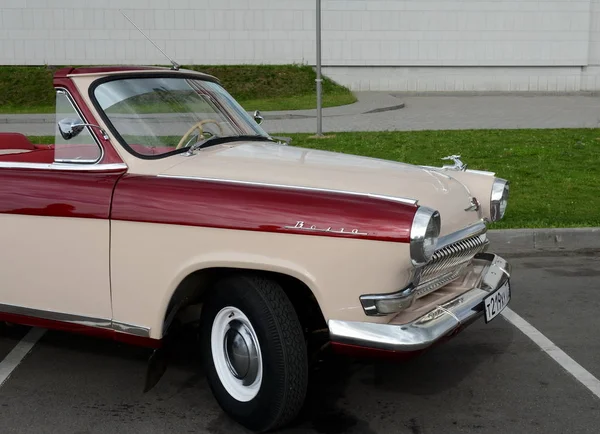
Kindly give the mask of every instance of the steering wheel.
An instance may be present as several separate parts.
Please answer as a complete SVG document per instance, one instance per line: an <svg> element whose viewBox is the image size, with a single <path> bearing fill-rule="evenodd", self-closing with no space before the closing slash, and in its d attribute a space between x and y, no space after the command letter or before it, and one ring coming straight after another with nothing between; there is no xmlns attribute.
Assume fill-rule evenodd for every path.
<svg viewBox="0 0 600 434"><path fill-rule="evenodd" d="M201 121L200 121L195 124L183 135L175 149L179 149L183 147L184 142L188 139L192 132L197 129L201 138L204 139L203 135L204 131L202 126L207 123L212 123L216 124L219 128L221 135L224 135L224 131L218 121L211 119L206 119Z"/></svg>

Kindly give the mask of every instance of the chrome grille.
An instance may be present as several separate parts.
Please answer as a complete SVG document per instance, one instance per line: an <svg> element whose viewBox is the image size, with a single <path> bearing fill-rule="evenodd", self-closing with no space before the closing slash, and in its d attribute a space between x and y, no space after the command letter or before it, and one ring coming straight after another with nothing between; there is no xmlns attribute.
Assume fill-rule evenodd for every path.
<svg viewBox="0 0 600 434"><path fill-rule="evenodd" d="M484 250L488 242L486 234L482 234L471 236L444 246L436 251L429 262L425 265L421 271L420 282L416 289L416 297L419 298L424 296L457 279L469 264L475 255Z"/></svg>

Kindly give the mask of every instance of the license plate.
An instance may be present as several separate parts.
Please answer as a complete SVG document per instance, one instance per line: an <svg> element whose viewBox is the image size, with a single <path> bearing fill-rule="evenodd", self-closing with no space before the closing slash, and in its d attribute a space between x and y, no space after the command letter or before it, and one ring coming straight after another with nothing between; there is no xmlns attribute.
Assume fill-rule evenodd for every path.
<svg viewBox="0 0 600 434"><path fill-rule="evenodd" d="M510 299L510 284L508 280L505 284L484 299L485 317L485 323L487 323L497 316L503 309L507 306Z"/></svg>

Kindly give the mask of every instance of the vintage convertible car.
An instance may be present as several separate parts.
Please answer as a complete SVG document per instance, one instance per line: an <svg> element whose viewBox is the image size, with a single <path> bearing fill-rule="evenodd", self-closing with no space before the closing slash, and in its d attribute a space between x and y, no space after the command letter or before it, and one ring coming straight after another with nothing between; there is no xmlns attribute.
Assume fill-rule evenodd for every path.
<svg viewBox="0 0 600 434"><path fill-rule="evenodd" d="M344 354L403 357L416 354L457 333L476 319L492 321L510 300L509 263L488 250L487 223L503 218L508 198L508 182L488 172L470 170L454 155L454 165L435 168L300 148L273 138L262 129L258 112L253 119L212 76L188 70L147 67L60 68L53 77L56 94L56 136L54 145L35 145L19 133L0 133L0 241L4 247L0 270L0 320L88 334L157 349L150 360L147 390L160 378L163 349L175 324L196 323L206 378L220 406L235 420L254 431L270 431L293 420L304 403L311 353L323 343Z"/></svg>

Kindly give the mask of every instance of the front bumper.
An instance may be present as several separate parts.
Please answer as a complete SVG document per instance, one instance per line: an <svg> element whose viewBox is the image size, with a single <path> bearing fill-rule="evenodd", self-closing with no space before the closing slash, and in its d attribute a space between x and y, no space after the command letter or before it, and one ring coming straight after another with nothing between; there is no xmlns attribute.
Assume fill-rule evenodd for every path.
<svg viewBox="0 0 600 434"><path fill-rule="evenodd" d="M510 285L510 264L499 256L489 253L481 253L475 256L477 260L484 260L486 264L481 273L481 278L477 286L442 304L434 307L425 314L413 321L405 324L360 322L331 320L328 321L331 341L335 344L341 344L359 347L365 349L369 348L397 352L408 353L420 351L451 335L484 315L484 298L504 285Z"/></svg>

